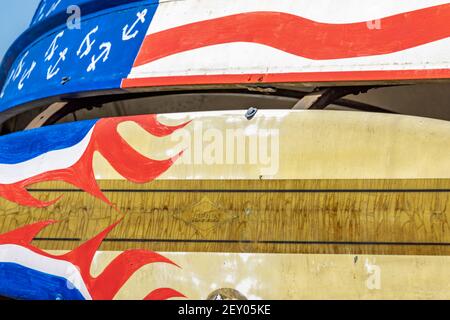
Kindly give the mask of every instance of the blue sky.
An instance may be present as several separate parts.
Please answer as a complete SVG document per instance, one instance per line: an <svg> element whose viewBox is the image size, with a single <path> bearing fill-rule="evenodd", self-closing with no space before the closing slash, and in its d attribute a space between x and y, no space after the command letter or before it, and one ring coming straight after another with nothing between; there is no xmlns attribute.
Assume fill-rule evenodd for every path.
<svg viewBox="0 0 450 320"><path fill-rule="evenodd" d="M7 50L14 41L29 25L40 0L10 0L4 2L0 11L0 62L3 58L3 57Z"/></svg>

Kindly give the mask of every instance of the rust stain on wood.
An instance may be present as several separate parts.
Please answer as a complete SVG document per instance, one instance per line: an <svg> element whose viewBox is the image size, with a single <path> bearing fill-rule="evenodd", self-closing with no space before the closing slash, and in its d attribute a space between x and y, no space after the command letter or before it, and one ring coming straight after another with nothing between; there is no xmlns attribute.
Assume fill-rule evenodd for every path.
<svg viewBox="0 0 450 320"><path fill-rule="evenodd" d="M450 255L450 233L448 221L450 216L450 180L424 180L239 180L231 181L206 180L188 181L166 180L138 186L125 181L100 181L101 187L116 206L117 210L83 192L61 183L46 183L35 185L31 191L34 196L46 200L64 194L63 200L48 209L37 209L18 206L5 200L0 200L0 232L5 232L36 221L55 219L61 222L44 229L35 242L40 248L51 250L70 250L123 216L125 220L111 233L102 246L101 250L123 250L133 248L143 248L157 251L208 252L299 253Z"/></svg>

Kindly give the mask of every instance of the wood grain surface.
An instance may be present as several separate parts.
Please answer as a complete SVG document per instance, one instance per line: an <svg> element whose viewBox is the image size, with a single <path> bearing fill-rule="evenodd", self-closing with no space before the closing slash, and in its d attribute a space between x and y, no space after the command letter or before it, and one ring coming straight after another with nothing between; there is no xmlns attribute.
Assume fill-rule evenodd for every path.
<svg viewBox="0 0 450 320"><path fill-rule="evenodd" d="M143 248L158 251L191 252L313 253L367 254L446 255L450 254L450 237L448 221L450 214L450 180L424 180L210 180L164 180L142 185L136 185L126 181L100 181L101 187L116 206L110 207L85 193L66 185L54 182L35 185L31 191L34 196L48 200L64 194L62 200L48 209L31 209L0 200L0 232L5 232L36 221L55 219L61 221L45 229L34 242L43 249L70 250L93 236L122 217L123 221L108 237L102 245L101 250L122 250L134 248Z"/></svg>

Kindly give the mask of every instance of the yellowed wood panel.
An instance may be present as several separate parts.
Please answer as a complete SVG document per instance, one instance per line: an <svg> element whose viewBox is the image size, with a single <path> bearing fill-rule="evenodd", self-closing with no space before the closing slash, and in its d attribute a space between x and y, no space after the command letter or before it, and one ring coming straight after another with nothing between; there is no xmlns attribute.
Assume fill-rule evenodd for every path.
<svg viewBox="0 0 450 320"><path fill-rule="evenodd" d="M142 299L152 288L169 287L179 291L191 299L205 299L212 293L223 288L228 288L236 290L247 299L450 299L450 257L414 256L351 255L256 254L167 253L162 254L176 263L180 268L163 264L156 264L145 266L134 275L119 292L115 299ZM94 274L98 274L117 254L116 252L98 252L92 269Z"/></svg>
<svg viewBox="0 0 450 320"><path fill-rule="evenodd" d="M186 151L168 171L158 179L360 179L389 179L450 178L450 125L447 121L407 116L357 112L329 111L282 111L260 110L250 122L244 117L245 111L205 112L182 114L159 115L158 120L166 124L173 125L191 121L187 126L164 138L157 138L148 134L135 123L128 121L121 124L118 129L123 138L139 152L153 159L164 159L181 151ZM98 154L94 162L97 179L121 179L120 175Z"/></svg>
<svg viewBox="0 0 450 320"><path fill-rule="evenodd" d="M63 200L46 209L34 209L23 207L1 200L0 205L0 229L1 233L38 221L54 219L62 221L46 228L34 243L45 249L67 250L90 238L123 216L124 220L103 243L102 250L123 250L133 248L144 248L161 251L304 253L407 254L450 255L450 235L448 221L450 213L450 180L234 180L222 181L208 180L186 181L166 180L138 186L125 181L102 181L101 186L116 207L111 207L85 193L58 183L48 183L34 186L32 194L47 201L64 193Z"/></svg>

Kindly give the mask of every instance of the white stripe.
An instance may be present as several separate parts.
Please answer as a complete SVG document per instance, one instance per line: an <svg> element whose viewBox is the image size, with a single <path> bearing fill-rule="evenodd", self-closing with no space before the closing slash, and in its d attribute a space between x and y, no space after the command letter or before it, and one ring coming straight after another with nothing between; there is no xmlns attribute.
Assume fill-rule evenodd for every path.
<svg viewBox="0 0 450 320"><path fill-rule="evenodd" d="M92 298L83 281L81 275L76 267L67 261L54 259L40 255L28 249L18 245L0 245L0 262L9 263L14 263L38 271L67 279L83 296L87 300L91 300Z"/></svg>
<svg viewBox="0 0 450 320"><path fill-rule="evenodd" d="M297 56L263 45L251 43L232 43L210 46L172 55L132 69L129 78L139 78L163 76L202 75L219 74L262 74L296 72L323 72L348 71L397 70L434 69L448 69L450 65L450 58L448 54L450 50L450 38L394 53L375 56L329 60L312 60Z"/></svg>
<svg viewBox="0 0 450 320"><path fill-rule="evenodd" d="M389 16L447 3L447 0L410 0L404 1L382 0L261 0L184 0L180 1L168 1L160 3L150 26L147 34L153 33L183 25L195 22L222 17L235 14L258 11L273 11L294 14L314 21L326 23L349 23L373 20Z"/></svg>
<svg viewBox="0 0 450 320"><path fill-rule="evenodd" d="M92 128L84 138L77 144L68 148L48 152L27 161L15 164L0 164L0 184L12 184L40 174L45 172L67 168L75 164L81 157L85 151L89 143L94 128Z"/></svg>

